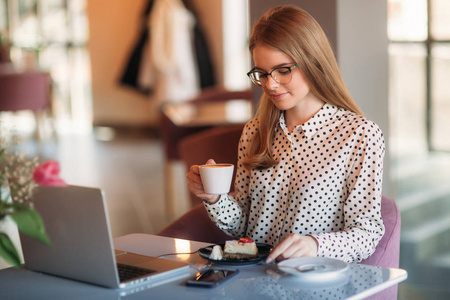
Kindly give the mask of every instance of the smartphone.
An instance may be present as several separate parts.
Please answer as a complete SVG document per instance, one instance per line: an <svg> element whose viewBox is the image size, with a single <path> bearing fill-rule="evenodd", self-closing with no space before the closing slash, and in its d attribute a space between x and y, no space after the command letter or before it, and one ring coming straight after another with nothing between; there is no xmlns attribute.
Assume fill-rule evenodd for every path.
<svg viewBox="0 0 450 300"><path fill-rule="evenodd" d="M226 269L209 269L199 274L194 280L189 280L185 283L189 286L207 287L211 288L219 285L233 277L234 277L239 273L239 269L228 270Z"/></svg>

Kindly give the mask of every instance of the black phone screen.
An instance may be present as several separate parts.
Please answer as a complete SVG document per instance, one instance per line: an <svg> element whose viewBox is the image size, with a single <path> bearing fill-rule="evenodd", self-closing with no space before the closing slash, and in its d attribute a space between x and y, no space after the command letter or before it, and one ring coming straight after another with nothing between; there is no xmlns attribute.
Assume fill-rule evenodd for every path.
<svg viewBox="0 0 450 300"><path fill-rule="evenodd" d="M231 277L235 276L239 271L240 270L235 270L215 269L210 269L196 277L195 280L191 280L187 282L188 285L209 286L214 286L219 284Z"/></svg>
<svg viewBox="0 0 450 300"><path fill-rule="evenodd" d="M209 270L199 276L196 280L198 281L209 282L218 282L225 279L228 276L235 272L236 271L222 270Z"/></svg>

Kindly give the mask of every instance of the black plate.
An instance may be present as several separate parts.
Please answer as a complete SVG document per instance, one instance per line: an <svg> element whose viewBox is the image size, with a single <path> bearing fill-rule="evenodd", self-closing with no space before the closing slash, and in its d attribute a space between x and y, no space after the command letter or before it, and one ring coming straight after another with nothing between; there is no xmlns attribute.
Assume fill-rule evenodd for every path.
<svg viewBox="0 0 450 300"><path fill-rule="evenodd" d="M262 243L256 243L258 250L258 256L254 258L240 259L227 259L225 258L221 260L214 260L209 258L213 248L216 245L211 245L207 247L201 248L199 251L199 255L204 258L212 262L220 264L229 265L246 265L255 264L265 259L269 254L273 246L268 244ZM225 244L219 244L223 249Z"/></svg>

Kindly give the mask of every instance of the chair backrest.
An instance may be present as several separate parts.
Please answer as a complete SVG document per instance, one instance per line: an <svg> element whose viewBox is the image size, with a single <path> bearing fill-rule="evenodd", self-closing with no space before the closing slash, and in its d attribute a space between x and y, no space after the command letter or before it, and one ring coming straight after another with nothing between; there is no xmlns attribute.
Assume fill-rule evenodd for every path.
<svg viewBox="0 0 450 300"><path fill-rule="evenodd" d="M160 231L157 235L176 238L196 241L214 244L218 244L225 243L226 240L232 240L233 238L218 228L210 219L203 203L199 203L177 219Z"/></svg>
<svg viewBox="0 0 450 300"><path fill-rule="evenodd" d="M399 262L401 218L400 212L394 200L385 196L382 196L381 207L381 213L385 228L385 234L378 244L374 253L368 258L360 263L370 265L391 268L399 268ZM371 300L397 299L398 288L397 284L376 294L368 298Z"/></svg>
<svg viewBox="0 0 450 300"><path fill-rule="evenodd" d="M394 200L385 196L382 196L381 207L381 213L385 228L385 234L378 244L374 253L368 258L360 263L365 264L393 268L398 268L399 264L400 234L401 221L400 212Z"/></svg>
<svg viewBox="0 0 450 300"><path fill-rule="evenodd" d="M234 125L209 129L187 136L180 141L178 145L178 151L182 160L188 169L192 165L198 164L198 165L206 163L208 159L213 158L218 163L233 163L236 167L238 154L238 146L240 138L244 125L240 124L241 125ZM201 201L191 193L191 203L194 205ZM233 177L230 193L234 191L234 181L236 170L235 166Z"/></svg>
<svg viewBox="0 0 450 300"><path fill-rule="evenodd" d="M30 110L35 112L46 109L50 103L50 76L48 72L34 71L25 71L21 72L0 73L0 111L13 111Z"/></svg>

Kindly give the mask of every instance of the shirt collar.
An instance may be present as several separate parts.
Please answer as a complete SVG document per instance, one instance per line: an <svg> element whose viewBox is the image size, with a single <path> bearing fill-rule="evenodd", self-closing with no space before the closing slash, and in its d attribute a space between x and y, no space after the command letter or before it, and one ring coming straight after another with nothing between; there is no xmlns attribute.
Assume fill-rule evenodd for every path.
<svg viewBox="0 0 450 300"><path fill-rule="evenodd" d="M321 128L332 120L334 115L335 115L339 108L336 106L326 103L322 108L305 123L296 127L296 128L300 127L303 131L306 137L309 139ZM284 115L284 112L280 118L279 123L284 132L288 132Z"/></svg>

